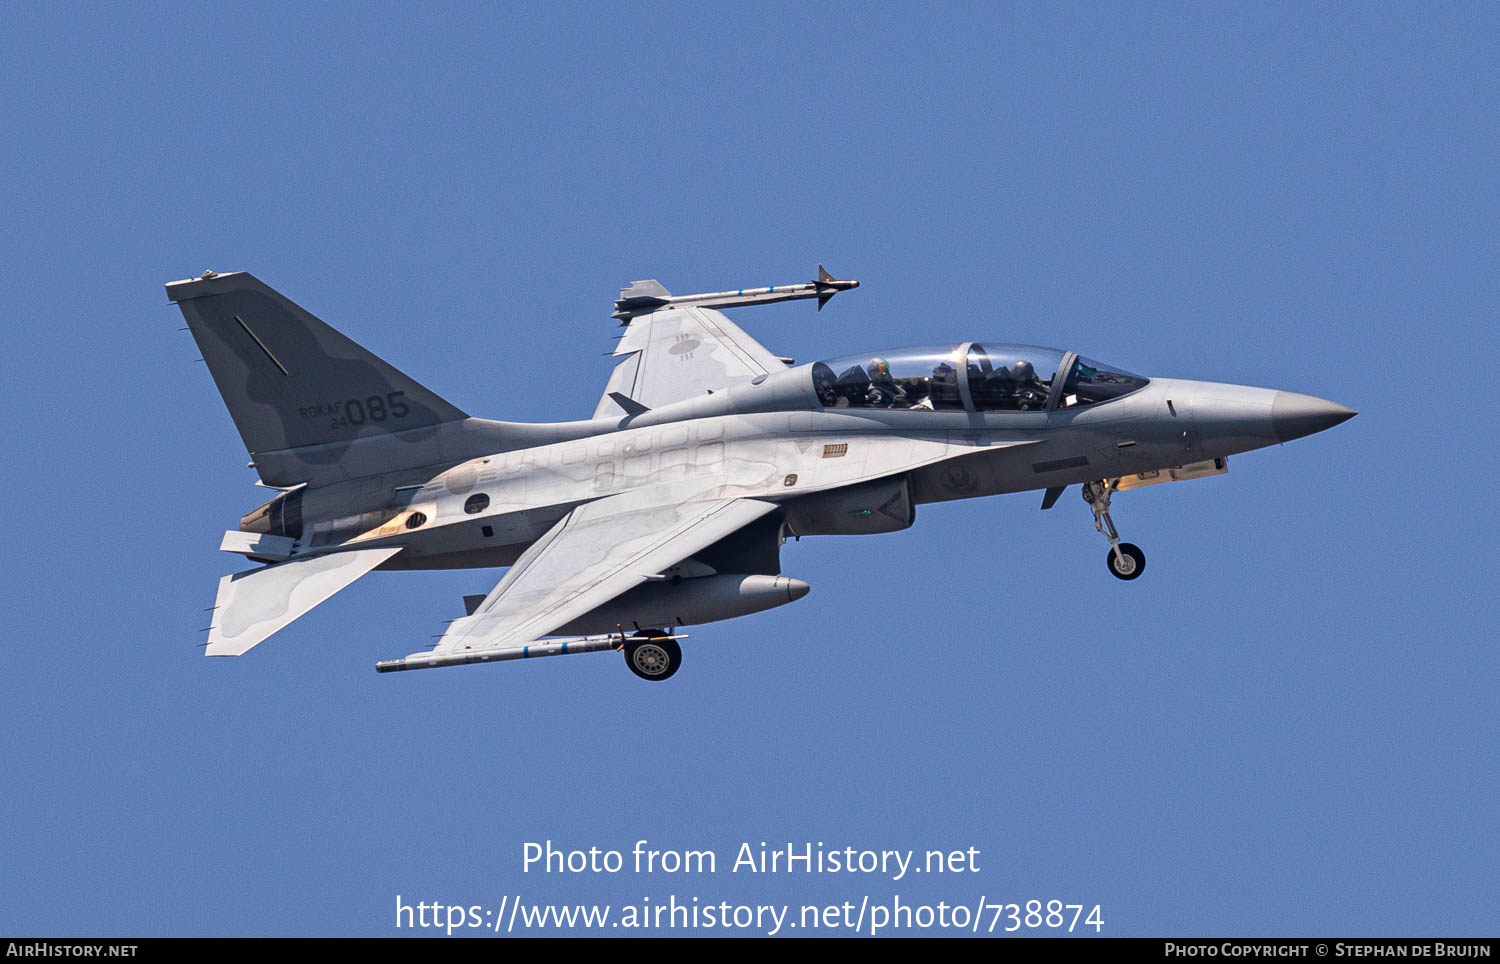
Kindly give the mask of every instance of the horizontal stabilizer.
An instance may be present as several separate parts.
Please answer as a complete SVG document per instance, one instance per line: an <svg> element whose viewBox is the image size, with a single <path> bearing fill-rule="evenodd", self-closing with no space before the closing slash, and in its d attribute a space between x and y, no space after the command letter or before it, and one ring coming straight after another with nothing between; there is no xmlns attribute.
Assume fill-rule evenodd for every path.
<svg viewBox="0 0 1500 964"><path fill-rule="evenodd" d="M300 558L223 577L220 581L206 656L240 656L402 550L402 546L347 551Z"/></svg>

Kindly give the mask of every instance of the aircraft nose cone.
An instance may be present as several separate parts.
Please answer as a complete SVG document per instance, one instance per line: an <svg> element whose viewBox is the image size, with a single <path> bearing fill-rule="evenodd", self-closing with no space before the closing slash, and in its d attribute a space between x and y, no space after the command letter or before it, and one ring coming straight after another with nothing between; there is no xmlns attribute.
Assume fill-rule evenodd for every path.
<svg viewBox="0 0 1500 964"><path fill-rule="evenodd" d="M1334 402L1308 395L1283 391L1278 391L1273 400L1272 411L1273 432L1281 443L1310 435L1328 429L1355 416L1356 412Z"/></svg>
<svg viewBox="0 0 1500 964"><path fill-rule="evenodd" d="M789 597L791 601L795 601L807 595L810 590L810 584L800 579L792 578L787 579L787 588Z"/></svg>

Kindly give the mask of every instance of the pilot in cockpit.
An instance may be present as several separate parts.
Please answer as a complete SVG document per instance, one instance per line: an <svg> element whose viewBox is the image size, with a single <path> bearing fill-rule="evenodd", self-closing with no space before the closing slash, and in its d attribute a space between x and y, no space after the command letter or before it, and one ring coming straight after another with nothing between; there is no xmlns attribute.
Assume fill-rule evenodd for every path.
<svg viewBox="0 0 1500 964"><path fill-rule="evenodd" d="M1045 407L1048 396L1048 387L1039 379L1031 362L1024 359L1018 359L1012 366L1011 371L1015 384L1016 407L1023 411Z"/></svg>
<svg viewBox="0 0 1500 964"><path fill-rule="evenodd" d="M884 358L876 357L871 359L868 370L870 382L869 386L868 403L873 407L892 407L902 398L903 392L892 375L889 363Z"/></svg>
<svg viewBox="0 0 1500 964"><path fill-rule="evenodd" d="M960 408L962 404L958 382L958 370L945 359L935 367L931 378L926 408Z"/></svg>

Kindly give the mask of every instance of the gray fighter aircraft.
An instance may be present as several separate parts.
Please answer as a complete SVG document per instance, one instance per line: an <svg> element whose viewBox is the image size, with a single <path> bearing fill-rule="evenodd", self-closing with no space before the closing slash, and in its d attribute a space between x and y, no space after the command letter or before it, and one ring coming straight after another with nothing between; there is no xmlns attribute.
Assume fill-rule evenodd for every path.
<svg viewBox="0 0 1500 964"><path fill-rule="evenodd" d="M622 651L629 670L647 680L665 680L681 665L681 628L766 610L804 597L808 583L781 575L780 547L789 536L881 534L910 527L919 504L1040 489L1044 510L1077 483L1108 546L1107 567L1118 579L1137 579L1146 565L1142 550L1121 540L1109 512L1115 492L1225 473L1228 456L1299 438L1344 422L1354 411L1309 395L1229 384L1142 377L1065 350L985 341L863 353L798 365L765 349L717 309L808 298L823 303L859 282L835 279L820 266L816 282L674 297L656 281L638 281L621 292L613 313L624 329L613 354L620 359L590 419L541 425L473 418L250 275L213 273L165 285L199 346L264 485L281 492L226 533L220 548L265 565L221 579L206 653L237 657L371 570L511 567L488 595L465 597L467 615L452 621L434 649L377 664L382 672L609 650Z"/></svg>

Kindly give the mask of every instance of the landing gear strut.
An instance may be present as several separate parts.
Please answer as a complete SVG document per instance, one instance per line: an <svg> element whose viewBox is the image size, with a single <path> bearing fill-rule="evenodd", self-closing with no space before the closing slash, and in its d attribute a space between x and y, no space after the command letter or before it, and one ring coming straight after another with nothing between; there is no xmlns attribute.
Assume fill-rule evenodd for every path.
<svg viewBox="0 0 1500 964"><path fill-rule="evenodd" d="M680 667L682 656L679 644L662 630L649 630L633 634L624 641L623 651L627 667L640 678L652 681L660 681L670 678Z"/></svg>
<svg viewBox="0 0 1500 964"><path fill-rule="evenodd" d="M1119 479L1084 483L1082 495L1093 511L1095 527L1111 543L1106 562L1111 574L1122 580L1131 580L1140 576L1145 569L1145 557L1143 551L1133 544L1122 542L1110 516L1110 501Z"/></svg>

